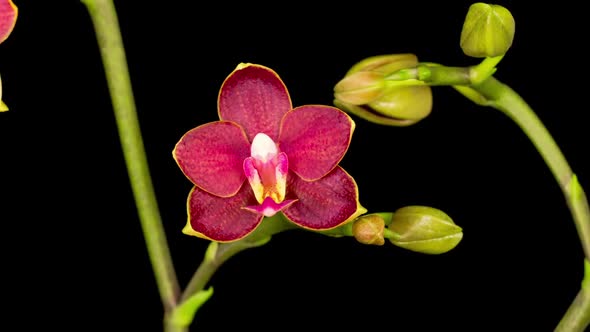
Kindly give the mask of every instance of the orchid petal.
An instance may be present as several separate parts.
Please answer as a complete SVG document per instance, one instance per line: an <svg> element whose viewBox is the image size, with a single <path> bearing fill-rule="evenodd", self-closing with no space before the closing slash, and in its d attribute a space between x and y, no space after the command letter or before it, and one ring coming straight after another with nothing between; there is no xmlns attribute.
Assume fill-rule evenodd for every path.
<svg viewBox="0 0 590 332"><path fill-rule="evenodd" d="M202 125L187 132L176 145L173 151L173 156L179 166L188 179L203 190L221 197L228 197L236 194L244 182L246 178L243 172L243 163L250 153L250 145L241 127L232 122L224 121L219 121Z"/></svg>
<svg viewBox="0 0 590 332"><path fill-rule="evenodd" d="M279 137L279 149L288 155L290 169L302 178L309 181L317 180L335 168L347 151L355 125L353 120L345 113L334 107L318 105L309 105L295 108L284 116Z"/></svg>
<svg viewBox="0 0 590 332"><path fill-rule="evenodd" d="M0 44L6 40L13 30L17 19L18 13L18 9L14 3L10 0L0 0Z"/></svg>
<svg viewBox="0 0 590 332"><path fill-rule="evenodd" d="M241 239L252 232L260 223L263 219L263 215L254 213L242 208L247 205L255 202L250 189L248 186L242 186L242 189L235 195L229 198L222 198L208 193L194 186L190 193L187 204L188 214L188 220L186 225L183 230L183 233L219 242L229 242Z"/></svg>
<svg viewBox="0 0 590 332"><path fill-rule="evenodd" d="M218 110L220 119L234 121L243 127L250 141L259 133L265 133L275 141L277 140L281 118L293 107L286 87L278 75L271 69L264 66L246 63L242 63L227 77L222 86L218 98Z"/></svg>
<svg viewBox="0 0 590 332"><path fill-rule="evenodd" d="M311 182L305 181L293 174L289 174L289 181L288 188L293 196L298 198L298 202L284 209L283 213L288 219L302 227L313 230L324 230L336 227L352 220L367 211L359 202L358 188L353 178L339 166L319 180Z"/></svg>

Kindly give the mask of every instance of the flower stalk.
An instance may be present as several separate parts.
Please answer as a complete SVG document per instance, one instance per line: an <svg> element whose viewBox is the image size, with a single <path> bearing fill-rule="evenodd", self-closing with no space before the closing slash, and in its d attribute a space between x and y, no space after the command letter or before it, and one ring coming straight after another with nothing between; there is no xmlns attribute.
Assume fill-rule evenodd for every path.
<svg viewBox="0 0 590 332"><path fill-rule="evenodd" d="M225 243L211 242L204 256L203 260L184 291L179 302L181 303L200 291L202 291L218 268L227 260L240 252L250 248L259 247L269 242L272 236L281 232L292 229L297 229L298 227L289 221L279 212L272 217L265 218L255 231L246 237L237 241Z"/></svg>
<svg viewBox="0 0 590 332"><path fill-rule="evenodd" d="M581 289L568 309L556 328L554 332L585 331L586 327L590 325L590 263L588 259L585 259L584 264L584 272L585 271Z"/></svg>
<svg viewBox="0 0 590 332"><path fill-rule="evenodd" d="M127 169L148 252L166 315L170 313L176 305L179 294L179 287L161 220L149 171L133 95L124 48L115 7L112 0L82 0L88 11L92 20L100 50L118 129L121 145L124 155Z"/></svg>

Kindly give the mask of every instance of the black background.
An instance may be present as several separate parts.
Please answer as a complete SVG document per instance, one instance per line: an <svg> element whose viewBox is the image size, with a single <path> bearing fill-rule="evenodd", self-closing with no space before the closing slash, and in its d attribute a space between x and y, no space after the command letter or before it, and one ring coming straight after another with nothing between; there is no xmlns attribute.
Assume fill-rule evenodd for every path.
<svg viewBox="0 0 590 332"><path fill-rule="evenodd" d="M435 87L432 116L409 128L382 127L359 119L348 154L341 164L358 182L362 203L370 212L391 211L409 204L429 205L446 211L464 230L464 239L455 250L437 257L413 253L388 244L381 247L361 245L350 238L335 239L300 231L279 234L268 245L239 254L221 267L211 281L216 294L197 314L194 331L252 329L263 330L341 328L383 329L393 331L464 330L510 330L551 331L576 295L583 274L581 245L561 191L533 145L512 121L496 110L477 106L448 87ZM12 110L0 115L1 266L3 302L2 323L25 331L37 325L61 330L160 331L162 310L132 196L93 29L85 7L78 1L15 1L21 11L13 34L0 47L3 99ZM172 160L171 151L184 132L202 123L217 120L216 97L223 79L241 62L259 63L275 69L289 88L294 105L332 103L332 87L356 61L376 54L414 52L420 60L460 66L475 64L477 60L463 55L458 43L463 20L471 1L402 1L383 3L365 1L348 5L293 2L268 4L183 1L116 1L146 150L163 221L181 285L185 286L201 259L208 242L181 234L186 219L185 202L191 185ZM590 165L587 160L586 88L576 83L585 70L582 11L570 0L547 6L517 1L501 1L516 17L516 34L513 46L500 64L496 77L516 90L532 106L553 135L585 188L590 186Z"/></svg>

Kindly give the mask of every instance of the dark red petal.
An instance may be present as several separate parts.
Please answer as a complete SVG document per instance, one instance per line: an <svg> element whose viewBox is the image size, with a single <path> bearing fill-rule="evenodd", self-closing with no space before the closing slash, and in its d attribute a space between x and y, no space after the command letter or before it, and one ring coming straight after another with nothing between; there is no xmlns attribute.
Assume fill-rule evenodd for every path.
<svg viewBox="0 0 590 332"><path fill-rule="evenodd" d="M18 14L18 9L11 0L0 0L0 43L4 42L12 32L16 22Z"/></svg>
<svg viewBox="0 0 590 332"><path fill-rule="evenodd" d="M250 142L257 133L265 133L275 141L277 140L280 122L284 114L292 108L288 90L278 75L271 69L264 66L252 64L240 64L226 79L221 88L218 99L218 108L220 119L234 121L244 128Z"/></svg>
<svg viewBox="0 0 590 332"><path fill-rule="evenodd" d="M246 179L243 170L243 163L250 153L250 145L242 128L233 122L219 121L202 125L191 130L184 135L176 145L173 151L173 157L185 175L198 187L217 196L226 197L236 194Z"/></svg>
<svg viewBox="0 0 590 332"><path fill-rule="evenodd" d="M289 198L298 198L297 202L283 210L283 214L290 220L302 227L314 230L323 230L333 228L351 220L366 212L366 209L361 206L358 199L358 189L354 179L338 165L333 171L316 181L309 182L302 179L292 173L289 174L288 193Z"/></svg>
<svg viewBox="0 0 590 332"><path fill-rule="evenodd" d="M347 151L355 125L352 119L345 113L334 107L318 105L308 105L295 108L284 116L279 137L279 149L286 153L289 159L289 168L307 181L319 179L336 167Z"/></svg>
<svg viewBox="0 0 590 332"><path fill-rule="evenodd" d="M243 208L244 206L257 204L249 186L243 186L241 190L234 196L227 198L218 197L201 190L197 187L193 188L189 195L187 206L189 216L187 225L183 231L186 234L192 235L220 242L229 242L241 239L252 232L260 223L264 215L254 213Z"/></svg>

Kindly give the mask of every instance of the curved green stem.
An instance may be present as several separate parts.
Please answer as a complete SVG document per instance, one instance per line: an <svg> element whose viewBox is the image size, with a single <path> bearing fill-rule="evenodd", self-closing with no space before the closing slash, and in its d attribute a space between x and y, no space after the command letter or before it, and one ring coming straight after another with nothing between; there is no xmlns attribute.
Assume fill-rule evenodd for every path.
<svg viewBox="0 0 590 332"><path fill-rule="evenodd" d="M127 170L149 255L164 308L167 315L175 308L179 293L179 288L166 239L152 184L136 111L128 70L127 63L115 7L112 0L81 0L87 8L93 23L103 63L119 133L120 140L126 163Z"/></svg>
<svg viewBox="0 0 590 332"><path fill-rule="evenodd" d="M580 290L570 306L554 331L557 332L581 332L585 331L586 327L590 325L590 291Z"/></svg>
<svg viewBox="0 0 590 332"><path fill-rule="evenodd" d="M181 304L190 298L195 294L203 290L211 278L221 265L230 258L242 251L247 249L261 246L267 243L273 235L291 229L297 229L296 225L290 222L280 213L272 217L265 218L253 233L243 239L233 242L225 243L211 242L203 260L189 282L182 295L179 303Z"/></svg>
<svg viewBox="0 0 590 332"><path fill-rule="evenodd" d="M585 268L585 273L581 289L571 305L555 330L556 331L564 332L573 331L584 331L590 324L590 262L587 258L584 262Z"/></svg>
<svg viewBox="0 0 590 332"><path fill-rule="evenodd" d="M481 73L475 76L472 72L480 67L448 67L433 63L421 63L417 67L401 70L388 76L387 80L397 81L410 80L410 85L414 85L413 80L419 80L430 85L448 85L452 86L468 98L480 105L493 107L501 111L513 120L529 138L548 166L563 192L577 229L585 255L590 259L590 211L585 193L560 149L549 132L529 105L512 89L491 76L486 79L481 79ZM473 80L474 76L482 81L478 84L474 84ZM494 72L486 64L487 72Z"/></svg>
<svg viewBox="0 0 590 332"><path fill-rule="evenodd" d="M543 124L533 111L521 97L509 87L492 77L473 87L490 101L489 105L504 112L509 117L522 129L532 142L552 172L560 187L565 197L577 229L585 255L586 259L590 259L590 211L585 193L558 146ZM582 287L580 291L560 321L555 331L563 332L582 331L590 324L590 289Z"/></svg>
<svg viewBox="0 0 590 332"><path fill-rule="evenodd" d="M401 81L407 80L409 85L417 85L413 80L418 80L433 86L442 85L452 86L466 97L480 105L493 107L501 111L514 121L528 137L542 157L562 190L574 221L586 259L590 259L590 210L587 198L582 187L570 167L562 152L544 125L528 104L512 89L491 76L486 78L485 75L491 75L495 71L494 67L501 58L489 58L478 66L468 67L449 67L434 63L421 63L417 67L404 69L387 76L386 80ZM590 299L588 287L582 289L562 319L555 331L581 331L590 324Z"/></svg>
<svg viewBox="0 0 590 332"><path fill-rule="evenodd" d="M511 88L492 77L473 87L490 101L489 105L502 111L518 125L529 138L548 166L559 185L564 195L573 217L581 242L586 257L590 257L590 212L586 196L576 177L558 146L544 125L525 101L515 92Z"/></svg>
<svg viewBox="0 0 590 332"><path fill-rule="evenodd" d="M203 260L193 275L181 297L180 303L182 303L198 292L204 289L207 284L214 274L223 263L236 254L246 249L256 247L262 245L267 242L255 243L251 243L247 241L241 240L235 242L225 243L211 242Z"/></svg>

